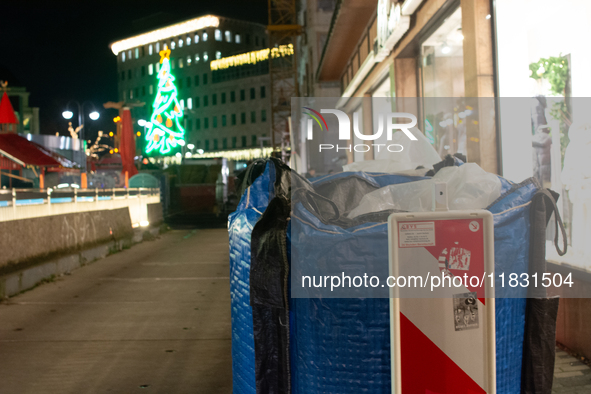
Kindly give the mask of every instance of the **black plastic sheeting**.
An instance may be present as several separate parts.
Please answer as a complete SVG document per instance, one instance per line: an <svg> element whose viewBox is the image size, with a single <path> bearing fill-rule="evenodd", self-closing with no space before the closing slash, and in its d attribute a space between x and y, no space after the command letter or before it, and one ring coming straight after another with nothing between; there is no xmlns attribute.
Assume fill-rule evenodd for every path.
<svg viewBox="0 0 591 394"><path fill-rule="evenodd" d="M253 314L253 325L255 349L255 373L257 393L281 394L290 392L291 388L289 354L289 262L287 254L287 229L290 212L291 173L289 168L276 159L272 159L275 171L274 195L265 211L253 229L251 240L250 298Z"/></svg>

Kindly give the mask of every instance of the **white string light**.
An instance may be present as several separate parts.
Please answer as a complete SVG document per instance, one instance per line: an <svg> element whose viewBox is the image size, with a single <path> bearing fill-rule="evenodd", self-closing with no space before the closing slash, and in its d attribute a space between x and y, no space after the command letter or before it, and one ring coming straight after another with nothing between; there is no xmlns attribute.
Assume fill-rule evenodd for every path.
<svg viewBox="0 0 591 394"><path fill-rule="evenodd" d="M115 55L125 50L145 45L154 42L163 40L209 27L219 27L219 18L211 15L207 15L199 18L192 19L188 21L176 24L126 39L112 43L110 47Z"/></svg>

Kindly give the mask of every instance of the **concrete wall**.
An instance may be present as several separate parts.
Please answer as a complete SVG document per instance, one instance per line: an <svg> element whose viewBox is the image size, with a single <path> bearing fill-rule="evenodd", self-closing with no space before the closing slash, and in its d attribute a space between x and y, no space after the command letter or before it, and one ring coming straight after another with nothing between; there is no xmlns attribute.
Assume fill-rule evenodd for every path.
<svg viewBox="0 0 591 394"><path fill-rule="evenodd" d="M581 269L565 266L559 263L548 263L548 270L551 274L558 273L562 274L563 278L570 272L574 273L572 276L573 284L571 287L564 285L560 288L549 289L549 295L557 295L561 297L558 311L556 341L573 351L588 358L591 358L591 273Z"/></svg>
<svg viewBox="0 0 591 394"><path fill-rule="evenodd" d="M127 207L117 209L94 211L88 211L48 216L44 216L20 220L0 221L0 271L0 275L30 266L43 260L57 256L61 254L72 252L110 241L131 238L133 234L129 209Z"/></svg>
<svg viewBox="0 0 591 394"><path fill-rule="evenodd" d="M117 197L113 196L105 200L84 201L46 204L47 202L40 204L10 206L6 207L0 207L0 222L18 220L48 216L60 215L78 212L88 211L111 210L125 207L129 209L131 223L138 223L148 220L148 215L146 205L151 204L160 203L159 194L147 196L134 196L128 198L124 196Z"/></svg>
<svg viewBox="0 0 591 394"><path fill-rule="evenodd" d="M557 322L557 333L556 340L569 349L587 358L591 358L591 299L587 298L565 298L560 300Z"/></svg>

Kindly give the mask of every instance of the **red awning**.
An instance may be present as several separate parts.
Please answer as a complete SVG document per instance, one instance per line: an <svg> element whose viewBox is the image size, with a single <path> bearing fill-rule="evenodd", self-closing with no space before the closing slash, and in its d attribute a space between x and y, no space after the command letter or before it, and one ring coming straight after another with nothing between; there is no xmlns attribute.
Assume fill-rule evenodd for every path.
<svg viewBox="0 0 591 394"><path fill-rule="evenodd" d="M22 165L28 165L44 167L57 167L74 168L74 163L62 156L54 152L49 151L42 146L30 141L25 138L13 133L7 134L0 134L0 154Z"/></svg>
<svg viewBox="0 0 591 394"><path fill-rule="evenodd" d="M2 98L0 102L0 124L18 124L18 121L16 117L12 106L6 92L4 92Z"/></svg>

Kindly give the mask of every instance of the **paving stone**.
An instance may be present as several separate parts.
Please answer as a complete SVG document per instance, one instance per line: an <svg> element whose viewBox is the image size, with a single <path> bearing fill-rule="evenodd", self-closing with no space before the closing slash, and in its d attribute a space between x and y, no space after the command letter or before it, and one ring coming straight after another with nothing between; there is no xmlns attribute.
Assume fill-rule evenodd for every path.
<svg viewBox="0 0 591 394"><path fill-rule="evenodd" d="M555 374L555 378L565 378L577 376L582 376L583 374L582 372L578 371L574 371L572 372L563 372L557 373Z"/></svg>
<svg viewBox="0 0 591 394"><path fill-rule="evenodd" d="M583 373L586 371L590 371L590 368L586 365L581 363L580 365L575 365L565 366L561 368L563 372L578 371L582 371Z"/></svg>

